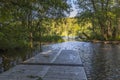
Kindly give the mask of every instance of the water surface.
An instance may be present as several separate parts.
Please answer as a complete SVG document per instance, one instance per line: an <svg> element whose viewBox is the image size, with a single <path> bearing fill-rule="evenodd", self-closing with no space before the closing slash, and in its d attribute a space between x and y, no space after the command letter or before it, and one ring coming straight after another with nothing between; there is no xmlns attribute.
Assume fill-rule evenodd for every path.
<svg viewBox="0 0 120 80"><path fill-rule="evenodd" d="M88 78L88 80L120 80L120 44L108 44L96 43L86 42L70 41L71 42L66 42L55 44L49 45L50 49L57 50L63 49L64 50L74 50L78 52L79 52L80 56L78 57L81 57L83 64L85 68L86 73ZM34 55L35 53L34 54L29 52L23 51L22 52L11 51L12 52L1 54L0 55L0 72L6 71L7 70L18 63L23 61ZM73 57L75 56L71 57L71 60ZM45 46L44 49L46 48Z"/></svg>
<svg viewBox="0 0 120 80"><path fill-rule="evenodd" d="M10 50L6 52L0 53L0 73L1 73L8 70L9 69L18 64L21 62L22 62L28 59L38 53L34 51L34 52L30 50L26 49L23 50Z"/></svg>
<svg viewBox="0 0 120 80"><path fill-rule="evenodd" d="M85 42L81 42L73 41L75 42L69 41L71 42L65 42L60 44L56 44L52 46L55 49L61 49L59 48L69 50L75 50L79 52L81 58L85 68L88 79L89 80L120 80L120 45L118 44L107 44L97 43Z"/></svg>

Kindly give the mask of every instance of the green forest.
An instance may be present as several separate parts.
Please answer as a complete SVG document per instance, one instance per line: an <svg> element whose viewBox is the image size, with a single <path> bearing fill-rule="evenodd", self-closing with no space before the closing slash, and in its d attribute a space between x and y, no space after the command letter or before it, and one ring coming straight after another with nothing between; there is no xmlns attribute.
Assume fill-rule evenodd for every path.
<svg viewBox="0 0 120 80"><path fill-rule="evenodd" d="M104 41L109 40L116 41L120 40L120 1L118 0L71 0L69 1L65 0L0 0L0 50L14 49L29 48L27 47L32 48L45 43L57 42L61 42L65 41L61 38L64 36L76 36L80 38L84 41L85 40L100 40ZM78 14L74 17L70 18L69 15L72 10L71 1L75 2L73 3L77 6Z"/></svg>

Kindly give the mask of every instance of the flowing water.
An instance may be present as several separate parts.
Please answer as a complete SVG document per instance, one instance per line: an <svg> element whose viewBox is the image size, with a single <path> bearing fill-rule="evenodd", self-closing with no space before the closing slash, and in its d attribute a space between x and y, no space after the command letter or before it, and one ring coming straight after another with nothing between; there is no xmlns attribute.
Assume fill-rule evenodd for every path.
<svg viewBox="0 0 120 80"><path fill-rule="evenodd" d="M83 64L85 68L86 73L88 78L88 80L120 80L120 44L107 44L97 43L85 42L71 41L69 42L60 43L56 44L50 45L51 49L58 50L62 49L67 50L73 50L78 51L82 60ZM2 72L9 69L11 67L22 61L23 61L29 58L29 57L34 55L33 53L23 52L18 52L14 51L14 53L12 50L12 52L1 54L0 55L0 72ZM72 60L72 57L71 58Z"/></svg>
<svg viewBox="0 0 120 80"><path fill-rule="evenodd" d="M72 42L67 42L60 44L56 44L52 46L55 49L64 48L62 49L71 50L75 50L79 52L81 58L85 68L88 79L89 80L120 80L120 45L118 44L105 44L99 43L83 42L79 42L76 41Z"/></svg>
<svg viewBox="0 0 120 80"><path fill-rule="evenodd" d="M90 43L86 43L88 44L86 45L88 46L84 46L85 44L83 46L85 48L81 50L81 48L80 48L79 52L80 50L81 57L84 63L86 71L90 80L120 80L120 45L106 44L102 44L98 43L96 44Z"/></svg>

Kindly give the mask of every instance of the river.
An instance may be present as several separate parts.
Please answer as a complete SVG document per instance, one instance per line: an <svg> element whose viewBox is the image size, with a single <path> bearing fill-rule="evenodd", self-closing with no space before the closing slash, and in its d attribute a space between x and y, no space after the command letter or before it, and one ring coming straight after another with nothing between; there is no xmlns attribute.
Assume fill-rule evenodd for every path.
<svg viewBox="0 0 120 80"><path fill-rule="evenodd" d="M85 68L86 73L88 78L88 80L120 80L120 44L108 44L98 43L84 42L72 41L68 41L70 42L66 42L55 44L49 45L50 49L58 50L64 48L62 49L70 50L74 50L78 51L82 60L83 64ZM13 52L3 53L5 54L0 54L0 72L3 72L14 66L20 62L21 62L35 55L36 54L38 53L34 52L27 52L25 51L21 52L11 51ZM47 47L43 47L44 50Z"/></svg>
<svg viewBox="0 0 120 80"><path fill-rule="evenodd" d="M120 80L120 44L107 44L99 43L83 42L79 42L75 41L73 42L69 41L71 42L65 42L61 44L57 44L53 45L53 48L58 49L58 48L62 48L70 50L75 50L79 52L81 58L85 68L88 79L89 80Z"/></svg>

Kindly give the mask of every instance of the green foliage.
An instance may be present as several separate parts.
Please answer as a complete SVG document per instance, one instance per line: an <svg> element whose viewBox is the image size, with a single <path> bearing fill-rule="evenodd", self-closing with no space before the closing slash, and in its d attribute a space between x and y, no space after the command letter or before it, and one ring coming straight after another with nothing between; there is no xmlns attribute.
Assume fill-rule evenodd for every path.
<svg viewBox="0 0 120 80"><path fill-rule="evenodd" d="M60 36L54 35L48 35L46 36L42 36L42 42L63 42L64 41Z"/></svg>
<svg viewBox="0 0 120 80"><path fill-rule="evenodd" d="M60 38L58 34L53 34L57 32L54 31L58 28L52 27L53 25L50 23L54 23L52 20L56 19L55 24L57 20L57 18L65 17L66 16L65 11L67 14L70 10L70 6L71 5L67 4L66 0L30 0L0 0L0 49L18 48L22 48L27 47L30 45L32 48L33 42L38 41L40 41L40 43L44 42L48 42L62 41L61 36Z"/></svg>
<svg viewBox="0 0 120 80"><path fill-rule="evenodd" d="M28 46L27 41L27 33L25 33L25 28L24 30L21 26L17 26L7 25L3 27L0 29L1 33L0 31L0 48L4 48L2 49L7 48L13 48L20 47L24 47Z"/></svg>
<svg viewBox="0 0 120 80"><path fill-rule="evenodd" d="M77 0L77 3L80 10L79 9L79 13L78 17L79 16L78 20L80 24L84 24L88 23L88 22L92 24L91 32L93 33L95 33L90 35L93 36L95 34L97 35L102 36L97 38L99 39L100 39L102 38L100 37L104 37L102 39L104 40L115 40L118 35L120 35L119 30L120 30L119 27L120 14L118 14L119 12L119 8L120 10L119 5L120 5L118 0ZM98 37L96 37L94 37L96 38Z"/></svg>

